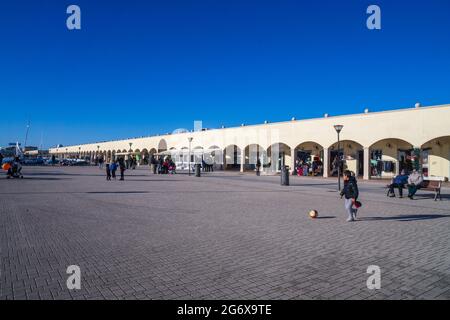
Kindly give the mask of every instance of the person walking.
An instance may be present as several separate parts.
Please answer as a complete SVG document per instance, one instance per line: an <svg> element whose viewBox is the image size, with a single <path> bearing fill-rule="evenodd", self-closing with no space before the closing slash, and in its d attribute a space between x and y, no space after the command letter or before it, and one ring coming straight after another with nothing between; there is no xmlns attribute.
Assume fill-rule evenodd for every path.
<svg viewBox="0 0 450 320"><path fill-rule="evenodd" d="M337 175L338 174L338 170L339 160L337 154L334 158L332 163L331 166L332 167L331 176Z"/></svg>
<svg viewBox="0 0 450 320"><path fill-rule="evenodd" d="M126 168L126 166L123 158L120 158L119 161L119 166L120 174L121 178L120 176L120 181L124 181L124 172Z"/></svg>
<svg viewBox="0 0 450 320"><path fill-rule="evenodd" d="M256 175L259 176L260 176L260 174L261 162L259 158L258 158L256 162Z"/></svg>
<svg viewBox="0 0 450 320"><path fill-rule="evenodd" d="M156 174L157 172L157 161L153 154L152 153L150 161L153 174Z"/></svg>
<svg viewBox="0 0 450 320"><path fill-rule="evenodd" d="M409 197L412 201L413 199L413 198L418 189L420 189L423 182L423 177L421 173L419 173L415 168L409 177L407 183L408 181L408 199Z"/></svg>
<svg viewBox="0 0 450 320"><path fill-rule="evenodd" d="M109 181L111 180L111 175L110 164L107 163L105 167L106 169L106 180Z"/></svg>
<svg viewBox="0 0 450 320"><path fill-rule="evenodd" d="M305 161L303 165L303 176L308 176L309 171L309 167L307 162Z"/></svg>
<svg viewBox="0 0 450 320"><path fill-rule="evenodd" d="M111 174L113 179L116 180L116 179L117 163L114 161L112 161L110 166Z"/></svg>
<svg viewBox="0 0 450 320"><path fill-rule="evenodd" d="M357 201L358 195L359 197L359 192L356 179L349 170L345 170L343 177L344 181L344 186L340 194L341 198L345 196L344 206L346 211L348 215L347 222L355 221L357 217L357 208L361 204ZM356 208L353 208L354 204Z"/></svg>
<svg viewBox="0 0 450 320"><path fill-rule="evenodd" d="M163 174L163 162L164 164L163 156L160 156L158 162L158 170L157 168L158 174Z"/></svg>

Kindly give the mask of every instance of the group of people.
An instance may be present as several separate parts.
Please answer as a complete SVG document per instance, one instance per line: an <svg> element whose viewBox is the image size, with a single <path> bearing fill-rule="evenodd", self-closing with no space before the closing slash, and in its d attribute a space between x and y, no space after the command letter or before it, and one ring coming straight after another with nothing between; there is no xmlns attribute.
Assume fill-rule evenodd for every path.
<svg viewBox="0 0 450 320"><path fill-rule="evenodd" d="M203 158L202 160L202 168L204 172L213 172L214 170L214 165L206 162Z"/></svg>
<svg viewBox="0 0 450 320"><path fill-rule="evenodd" d="M106 164L106 179L107 181L111 181L112 179L116 180L116 172L118 168L120 172L120 181L124 181L124 173L126 169L126 166L125 161L123 158L119 158L116 160Z"/></svg>
<svg viewBox="0 0 450 320"><path fill-rule="evenodd" d="M157 158L152 155L150 162L152 169L153 173L156 174L176 174L176 165L175 163L170 156L159 156L159 158Z"/></svg>
<svg viewBox="0 0 450 320"><path fill-rule="evenodd" d="M104 162L105 162L103 157L101 156L97 156L96 158L95 156L94 162L97 167L98 165L100 169L103 169Z"/></svg>
<svg viewBox="0 0 450 320"><path fill-rule="evenodd" d="M2 164L2 168L6 171L7 171L7 179L12 178L23 178L22 171L22 164L21 166L20 160L17 156L11 161L5 162L3 165L3 156L1 156L0 164Z"/></svg>
<svg viewBox="0 0 450 320"><path fill-rule="evenodd" d="M394 177L389 185L389 190L388 192L390 197L395 197L395 193L394 189L397 188L399 193L399 197L402 198L403 196L403 189L406 187L408 190L408 198L412 199L416 193L418 189L420 189L424 180L422 174L418 171L415 168L409 176L403 168L400 174Z"/></svg>
<svg viewBox="0 0 450 320"><path fill-rule="evenodd" d="M341 198L345 198L344 205L346 211L348 215L347 222L356 221L358 209L362 204L358 201L359 191L356 178L354 173L348 170L343 171L344 186L340 194ZM395 193L394 189L397 188L399 192L399 197L403 198L403 190L406 186L408 190L408 198L412 200L418 189L420 189L424 180L422 175L418 170L414 169L409 176L403 169L400 174L393 178L390 184L388 185L389 189L388 193L390 197L395 197Z"/></svg>
<svg viewBox="0 0 450 320"><path fill-rule="evenodd" d="M298 175L299 176L306 176L310 175L314 176L318 176L323 174L323 164L319 157L314 157L314 160L310 163L304 160L297 159L295 163L295 169L294 174Z"/></svg>

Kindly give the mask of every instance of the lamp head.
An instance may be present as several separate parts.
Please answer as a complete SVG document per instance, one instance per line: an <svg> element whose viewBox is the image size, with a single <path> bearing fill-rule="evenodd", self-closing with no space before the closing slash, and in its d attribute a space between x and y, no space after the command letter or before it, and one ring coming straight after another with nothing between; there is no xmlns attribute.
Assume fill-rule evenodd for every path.
<svg viewBox="0 0 450 320"><path fill-rule="evenodd" d="M334 125L334 127L337 133L340 133L344 126L342 125Z"/></svg>

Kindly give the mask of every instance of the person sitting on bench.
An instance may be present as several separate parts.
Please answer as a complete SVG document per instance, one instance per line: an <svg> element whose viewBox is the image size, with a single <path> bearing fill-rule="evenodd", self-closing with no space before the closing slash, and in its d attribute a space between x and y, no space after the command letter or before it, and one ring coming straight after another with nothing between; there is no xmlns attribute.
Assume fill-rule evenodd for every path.
<svg viewBox="0 0 450 320"><path fill-rule="evenodd" d="M418 189L420 189L423 182L423 177L421 173L419 173L415 168L410 176L409 175L408 182L408 197L412 200L414 196Z"/></svg>
<svg viewBox="0 0 450 320"><path fill-rule="evenodd" d="M405 171L406 170L402 170L400 174L393 178L391 183L389 186L389 196L391 197L395 197L395 195L394 188L398 188L399 192L399 197L402 198L403 196L403 189L408 182L408 176Z"/></svg>

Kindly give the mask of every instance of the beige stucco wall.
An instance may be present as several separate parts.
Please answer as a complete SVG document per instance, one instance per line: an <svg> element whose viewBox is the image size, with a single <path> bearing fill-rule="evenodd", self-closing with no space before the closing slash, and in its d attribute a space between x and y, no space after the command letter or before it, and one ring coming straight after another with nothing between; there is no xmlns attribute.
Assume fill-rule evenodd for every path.
<svg viewBox="0 0 450 320"><path fill-rule="evenodd" d="M372 148L378 141L386 139L397 139L415 147L421 147L433 139L450 136L450 105L442 105L440 106L415 108L363 114L359 114L304 120L300 120L203 131L176 134L98 143L87 144L50 149L50 153L61 154L72 154L101 151L108 151L129 150L132 142L131 150L145 150L157 149L163 138L166 143L168 149L174 148L178 150L189 147L188 137L193 137L192 148L199 147L207 149L215 145L222 150L231 145L237 145L241 151L251 144L258 144L266 150L274 143L285 143L291 150L291 154L287 154L286 164L291 164L294 160L291 156L298 145L307 142L312 142L327 150L337 141L337 136L333 127L336 123L344 125L341 135L341 140L349 140L354 148L345 152L355 152L355 147L365 149ZM441 149L439 159L432 158L435 164L433 174L449 176L449 169L447 164L449 156L448 149L449 139L443 139ZM395 158L396 142L394 141L391 152L386 147L386 157Z"/></svg>

